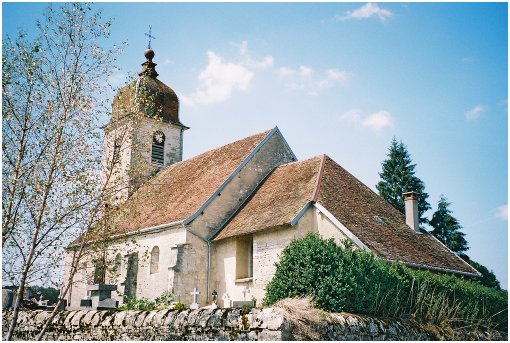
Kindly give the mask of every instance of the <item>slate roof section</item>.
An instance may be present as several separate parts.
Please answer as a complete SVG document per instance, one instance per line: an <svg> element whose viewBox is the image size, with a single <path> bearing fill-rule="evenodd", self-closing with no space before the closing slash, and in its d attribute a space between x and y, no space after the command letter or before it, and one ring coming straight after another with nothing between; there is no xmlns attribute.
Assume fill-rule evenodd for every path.
<svg viewBox="0 0 510 343"><path fill-rule="evenodd" d="M405 224L405 216L356 178L326 155L324 168L318 191L317 201L331 213L374 253L384 259L422 266L426 268L447 270L478 275L477 271L448 249L431 235L425 231L421 233L416 233ZM384 221L384 224L373 218L377 216Z"/></svg>
<svg viewBox="0 0 510 343"><path fill-rule="evenodd" d="M282 165L278 167L264 180L262 184L253 194L243 206L218 234L214 240L218 240L230 237L249 234L269 228L289 224L291 221L310 200L317 182L317 177L319 172L321 159L320 157L316 157L304 161L294 162Z"/></svg>
<svg viewBox="0 0 510 343"><path fill-rule="evenodd" d="M405 216L389 204L382 198L327 156L323 155L303 161L294 162L277 167L258 188L243 206L218 234L214 240L244 235L288 225L304 206L311 201L315 201L325 208L353 234L375 254L384 259L403 262L418 267L478 275L477 271L453 253L426 231L418 234L406 225Z"/></svg>
<svg viewBox="0 0 510 343"><path fill-rule="evenodd" d="M183 220L194 214L219 187L250 154L254 149L272 130L269 130L203 153L190 159L174 164L163 169L140 188L123 204L119 208L114 221L115 234L126 234L142 229Z"/></svg>

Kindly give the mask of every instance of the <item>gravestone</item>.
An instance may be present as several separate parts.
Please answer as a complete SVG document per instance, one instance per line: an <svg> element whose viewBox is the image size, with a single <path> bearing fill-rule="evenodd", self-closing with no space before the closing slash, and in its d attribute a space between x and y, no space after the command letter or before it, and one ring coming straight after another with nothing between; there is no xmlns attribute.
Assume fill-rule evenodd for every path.
<svg viewBox="0 0 510 343"><path fill-rule="evenodd" d="M5 310L12 307L13 305L14 293L12 290L3 288L2 291L2 310Z"/></svg>
<svg viewBox="0 0 510 343"><path fill-rule="evenodd" d="M192 295L193 295L193 302L194 303L190 304L190 309L198 309L200 307L198 303L197 302L197 295L201 293L199 292L198 291L196 287L195 287L192 292L189 293Z"/></svg>
<svg viewBox="0 0 510 343"><path fill-rule="evenodd" d="M117 285L97 284L92 285L87 285L87 292L89 295L87 299L82 299L80 302L80 306L83 309L100 310L115 309L118 305L118 301L111 298L111 292L117 289Z"/></svg>
<svg viewBox="0 0 510 343"><path fill-rule="evenodd" d="M230 298L228 294L226 293L225 293L222 298L223 302L223 307L226 308L230 308L231 306Z"/></svg>

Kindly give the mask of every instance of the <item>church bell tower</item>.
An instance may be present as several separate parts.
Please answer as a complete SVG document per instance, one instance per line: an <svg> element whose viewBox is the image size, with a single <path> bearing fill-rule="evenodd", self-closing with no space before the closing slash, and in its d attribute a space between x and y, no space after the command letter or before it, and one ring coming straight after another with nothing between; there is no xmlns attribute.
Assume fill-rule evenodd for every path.
<svg viewBox="0 0 510 343"><path fill-rule="evenodd" d="M179 119L179 100L173 89L157 79L156 65L153 61L155 54L153 50L149 48L144 53L146 59L137 78L120 89L114 97L112 107L112 116L108 124L104 127L105 133L102 166L102 179L108 190L110 204L117 205L123 202L145 181L161 169L182 160L183 146L183 132L189 128L182 124Z"/></svg>

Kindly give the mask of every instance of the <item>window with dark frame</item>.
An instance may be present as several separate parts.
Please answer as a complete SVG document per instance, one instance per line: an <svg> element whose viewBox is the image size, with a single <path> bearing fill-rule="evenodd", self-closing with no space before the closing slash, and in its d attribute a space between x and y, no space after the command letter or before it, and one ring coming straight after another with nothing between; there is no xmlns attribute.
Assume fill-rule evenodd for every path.
<svg viewBox="0 0 510 343"><path fill-rule="evenodd" d="M114 143L113 154L113 163L114 165L120 163L121 156L120 155L120 147L121 145L118 139L115 139Z"/></svg>
<svg viewBox="0 0 510 343"><path fill-rule="evenodd" d="M164 164L164 151L165 135L160 131L158 131L154 133L153 137L152 148L151 159L151 163L155 164L159 166L163 166Z"/></svg>

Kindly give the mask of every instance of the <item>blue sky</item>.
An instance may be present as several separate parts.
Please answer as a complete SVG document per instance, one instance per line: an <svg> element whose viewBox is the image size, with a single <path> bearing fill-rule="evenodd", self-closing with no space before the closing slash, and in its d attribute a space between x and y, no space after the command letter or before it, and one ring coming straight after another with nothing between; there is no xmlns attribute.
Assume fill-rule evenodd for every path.
<svg viewBox="0 0 510 343"><path fill-rule="evenodd" d="M508 12L506 3L296 3L202 3L198 4L164 3L97 3L95 7L104 9L104 16L114 18L111 42L118 44L127 39L128 44L118 61L119 69L110 81L120 86L128 74L138 73L147 43L145 35L150 24L155 38L152 44L160 80L174 88L181 100L180 120L191 128L184 136L184 157L188 158L218 146L277 125L298 157L302 159L325 153L373 189L379 180L380 163L384 160L392 137L403 140L417 165L416 173L425 183L434 210L442 193L452 202L452 210L463 226L471 248L467 254L495 272L503 287L507 288L508 271L508 103ZM30 34L46 3L3 3L2 36L12 35L21 27Z"/></svg>

